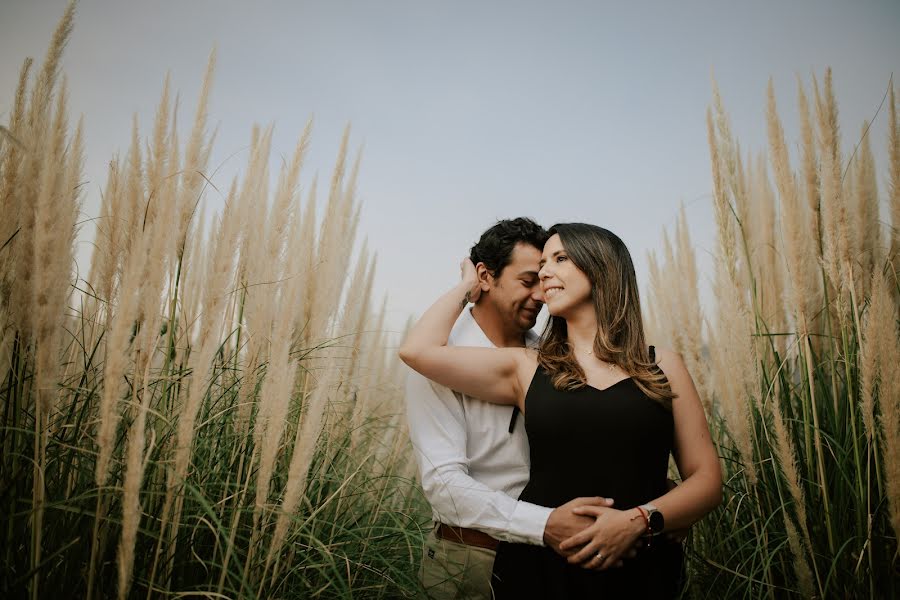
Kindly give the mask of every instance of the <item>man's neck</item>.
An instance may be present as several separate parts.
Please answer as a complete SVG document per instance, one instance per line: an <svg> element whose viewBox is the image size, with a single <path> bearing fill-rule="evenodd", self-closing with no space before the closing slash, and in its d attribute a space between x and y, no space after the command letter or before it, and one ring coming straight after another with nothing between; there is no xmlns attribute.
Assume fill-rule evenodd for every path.
<svg viewBox="0 0 900 600"><path fill-rule="evenodd" d="M471 313L474 319L490 341L498 348L511 347L525 347L525 332L516 327L504 326L504 322L498 313L485 303L479 303L472 306Z"/></svg>

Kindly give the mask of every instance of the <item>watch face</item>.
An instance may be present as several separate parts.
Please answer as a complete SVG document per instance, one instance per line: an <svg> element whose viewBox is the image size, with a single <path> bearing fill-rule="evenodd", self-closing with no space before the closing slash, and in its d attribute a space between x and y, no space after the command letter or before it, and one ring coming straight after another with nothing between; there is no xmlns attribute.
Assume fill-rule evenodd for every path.
<svg viewBox="0 0 900 600"><path fill-rule="evenodd" d="M649 528L652 533L658 533L662 531L664 527L664 519L662 513L656 510L655 510L650 513L649 518Z"/></svg>

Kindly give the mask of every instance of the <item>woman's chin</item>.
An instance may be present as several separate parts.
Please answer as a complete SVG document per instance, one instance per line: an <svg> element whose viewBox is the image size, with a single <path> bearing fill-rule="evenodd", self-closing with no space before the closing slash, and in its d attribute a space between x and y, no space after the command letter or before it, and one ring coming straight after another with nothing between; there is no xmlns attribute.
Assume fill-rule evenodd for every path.
<svg viewBox="0 0 900 600"><path fill-rule="evenodd" d="M558 303L555 305L548 303L544 303L547 309L550 316L564 318L565 306Z"/></svg>

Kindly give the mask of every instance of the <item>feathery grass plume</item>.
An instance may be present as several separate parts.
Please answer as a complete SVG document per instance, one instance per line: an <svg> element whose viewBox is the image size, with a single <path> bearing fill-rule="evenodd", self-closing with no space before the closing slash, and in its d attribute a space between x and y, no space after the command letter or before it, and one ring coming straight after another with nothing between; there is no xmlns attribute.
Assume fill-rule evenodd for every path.
<svg viewBox="0 0 900 600"><path fill-rule="evenodd" d="M133 573L134 559L138 528L143 512L140 500L140 488L143 480L145 467L144 454L146 421L152 394L148 387L148 382L150 375L150 357L142 357L145 368L142 378L143 385L140 403L135 409L136 415L127 434L125 471L122 496L122 529L117 554L118 580L118 599L124 600L130 591ZM137 398L137 382L135 382L135 401ZM138 362L136 367L140 368L142 362Z"/></svg>
<svg viewBox="0 0 900 600"><path fill-rule="evenodd" d="M896 365L897 349L899 336L897 329L897 307L893 299L884 271L877 268L873 274L871 300L863 321L862 359L860 367L862 413L867 435L871 441L877 435L874 424L876 411L874 399L878 400L881 419L885 473L893 525L896 532L900 532L900 462L896 455L900 450L900 384L896 381L900 373Z"/></svg>
<svg viewBox="0 0 900 600"><path fill-rule="evenodd" d="M176 204L176 178L170 176L172 172L177 171L177 137L174 130L175 124L164 123L158 130L160 148L154 150L154 164L148 170L148 186L151 191L151 197L147 203L156 207L154 218L145 225L145 235L150 236L152 240L148 246L148 256L143 262L142 278L144 287L139 310L139 319L142 325L139 335L142 343L137 347L146 355L152 347L159 329L158 325L163 301L161 295L167 281L167 275L172 253L172 224L175 218ZM161 101L159 112L169 115L168 98ZM163 86L168 92L168 85ZM158 180L153 183L154 176Z"/></svg>
<svg viewBox="0 0 900 600"><path fill-rule="evenodd" d="M319 344L321 340L329 335L332 319L340 299L345 277L347 259L352 248L353 233L350 215L354 207L354 199L349 190L345 191L343 185L346 167L346 159L350 130L349 125L344 130L338 155L331 180L327 206L317 238L318 244L315 252L317 277L322 284L309 287L305 303L308 308L307 326L304 337L307 345Z"/></svg>
<svg viewBox="0 0 900 600"><path fill-rule="evenodd" d="M900 123L897 116L897 103L895 96L893 84L890 89L888 146L890 167L889 200L891 223L889 246L890 250L889 259L893 264L894 271L898 270L897 263L900 252Z"/></svg>
<svg viewBox="0 0 900 600"><path fill-rule="evenodd" d="M679 319L681 305L673 298L660 298L656 300L661 304L660 316L665 334L665 338L669 340L672 348L681 353L683 332ZM675 276L674 272L676 261L672 244L667 231L663 231L663 265L659 275L663 290L672 285Z"/></svg>
<svg viewBox="0 0 900 600"><path fill-rule="evenodd" d="M308 277L316 272L316 248L317 244L315 227L316 223L316 203L318 183L318 178L317 174L312 177L302 220L303 226L300 234L303 244L302 250L294 261ZM312 295L309 287L298 299L292 322L292 327L296 334L293 342L295 347L311 347L307 344L309 337L309 329Z"/></svg>
<svg viewBox="0 0 900 600"><path fill-rule="evenodd" d="M768 92L767 123L770 158L776 186L780 199L780 212L790 300L789 305L792 309L798 336L807 336L814 332L811 327L817 308L821 303L820 279L816 276L816 239L810 236L810 230L819 230L807 208L801 201L799 187L790 166L789 156L780 119L778 115L773 86L770 79ZM809 150L804 142L804 173L811 175L806 170ZM815 171L812 171L813 181L805 183L815 185Z"/></svg>
<svg viewBox="0 0 900 600"><path fill-rule="evenodd" d="M647 261L649 276L649 284L645 296L649 301L642 303L645 338L661 346L672 346L671 342L668 338L662 325L662 318L661 314L665 307L659 300L658 291L662 290L662 275L655 251L649 250L647 254Z"/></svg>
<svg viewBox="0 0 900 600"><path fill-rule="evenodd" d="M757 241L756 254L756 279L759 283L759 304L763 320L769 333L777 334L772 342L779 355L784 355L784 334L787 327L784 316L783 303L785 274L781 260L780 240L776 228L776 200L768 175L765 156L760 154L754 167L753 204L757 207L754 225L757 229L755 237Z"/></svg>
<svg viewBox="0 0 900 600"><path fill-rule="evenodd" d="M358 395L358 361L365 318L368 312L372 270L374 265L370 264L368 245L368 241L364 240L358 255L357 262L346 291L342 309L336 321L335 337L341 347L347 349L342 352L343 388L351 399ZM332 407L336 410L328 434L328 439L342 439L346 433L350 422L349 415L352 411L352 402Z"/></svg>
<svg viewBox="0 0 900 600"><path fill-rule="evenodd" d="M802 542L787 510L784 511L784 521L793 558L794 567L801 589L806 597L813 597L813 584L812 571L806 556L806 549L813 547L807 524L808 520L805 497L790 432L785 422L781 402L781 381L777 376L774 381L772 412L774 431L774 451L790 493L803 536Z"/></svg>
<svg viewBox="0 0 900 600"><path fill-rule="evenodd" d="M815 87L815 99L818 130L818 142L821 159L820 169L822 174L820 183L824 240L823 249L823 258L828 276L837 293L838 315L841 319L847 318L850 308L848 294L854 279L850 267L855 251L854 225L856 216L847 210L842 183L842 162L837 109L833 91L831 70L827 69L825 74L824 89L821 93L816 82Z"/></svg>
<svg viewBox="0 0 900 600"><path fill-rule="evenodd" d="M880 419L885 489L894 533L900 539L900 367L896 358L900 355L900 329L898 325L898 307L893 298L887 278L881 269L876 269L872 285L872 297L866 320L864 353L874 356L874 371L866 369L863 386L866 394L877 396Z"/></svg>
<svg viewBox="0 0 900 600"><path fill-rule="evenodd" d="M729 151L723 160L720 147L733 148L733 142L726 137L730 132L724 112L720 108L718 136L709 109L706 116L714 183L714 203L717 226L717 246L719 254L716 264L714 292L718 301L719 329L715 333L712 351L713 363L713 381L731 437L739 454L751 485L755 485L757 476L753 452L752 430L750 426L751 403L758 405L755 388L758 380L751 320L743 295L744 286L737 269L737 254L734 222L726 190L735 190L741 185L730 181L737 173L737 169L727 166L736 162Z"/></svg>
<svg viewBox="0 0 900 600"><path fill-rule="evenodd" d="M810 215L809 229L807 235L816 242L814 246L816 253L815 258L817 263L822 260L823 250L821 243L822 238L821 207L819 168L819 161L816 147L815 130L813 126L809 101L804 90L801 80L797 79L797 101L800 118L800 123L802 146L802 187Z"/></svg>
<svg viewBox="0 0 900 600"><path fill-rule="evenodd" d="M101 487L105 485L109 472L109 465L115 445L115 437L120 417L118 404L124 390L124 378L131 360L132 348L132 334L140 308L140 300L144 285L142 276L144 268L143 262L150 250L151 237L148 235L133 241L134 247L125 266L115 307L110 321L103 372L104 383L99 408L99 421L96 438L98 453L95 471L95 483Z"/></svg>
<svg viewBox="0 0 900 600"><path fill-rule="evenodd" d="M323 420L329 397L340 380L340 370L331 361L327 361L334 349L330 348L325 351L326 366L322 369L311 393L304 401L300 424L297 429L293 452L288 470L288 480L266 561L265 571L281 551L290 520L298 505L300 499L306 492L308 470L322 429Z"/></svg>
<svg viewBox="0 0 900 600"><path fill-rule="evenodd" d="M163 179L169 175L168 163L171 147L169 139L169 121L171 112L170 103L170 73L166 72L152 132L152 141L147 148L144 172L146 179L146 187L148 194L141 225L142 229L146 230L154 224L160 211L161 205L160 195L163 187Z"/></svg>
<svg viewBox="0 0 900 600"><path fill-rule="evenodd" d="M680 294L669 294L682 306L679 312L683 331L683 349L679 351L685 359L686 366L691 374L707 414L710 414L712 398L712 393L708 386L708 364L703 355L703 346L702 337L704 320L699 295L699 281L694 250L691 241L685 208L682 203L676 222L675 237L677 265L676 271L679 281Z"/></svg>
<svg viewBox="0 0 900 600"><path fill-rule="evenodd" d="M25 148L21 141L15 143L7 143L0 147L0 214L7 216L0 223L0 316L10 309L10 296L14 282L15 270L14 253L11 246L19 228L20 213L24 208L16 193L21 165ZM24 62L21 68L12 111L9 122L8 136L22 137L24 130L25 99L27 88L28 74L33 61L29 57Z"/></svg>
<svg viewBox="0 0 900 600"><path fill-rule="evenodd" d="M371 410L380 392L378 382L384 366L383 349L387 347L384 329L387 301L385 296L373 327L362 352L363 363L360 368L362 376L359 392L353 405L350 420L350 451L355 455L359 455L365 433L363 425L365 418L371 414Z"/></svg>
<svg viewBox="0 0 900 600"><path fill-rule="evenodd" d="M184 254L186 240L191 228L191 218L194 213L205 180L202 174L206 169L209 153L204 150L209 100L216 60L217 51L213 49L209 56L195 115L192 131L187 145L181 181L180 192L177 202L178 209L177 228L174 238L178 259Z"/></svg>
<svg viewBox="0 0 900 600"><path fill-rule="evenodd" d="M179 306L180 310L179 320L182 324L182 335L185 341L193 339L199 314L199 307L200 293L202 289L202 278L207 270L207 257L205 251L210 245L204 235L202 224L206 223L205 199L197 212L197 227L193 228L190 242L181 258L182 284L179 292L180 298ZM234 203L236 196L236 179L225 200L226 204ZM186 343L179 347L179 352L188 347ZM176 360L176 365L182 361Z"/></svg>
<svg viewBox="0 0 900 600"><path fill-rule="evenodd" d="M122 198L120 188L119 158L115 157L109 162L106 185L101 193L101 206L95 234L95 250L92 254L88 278L89 287L96 298L91 298L93 307L110 300L115 283L117 268L121 255L123 242L122 238L123 224L120 218ZM95 311L91 310L89 314L93 315Z"/></svg>
<svg viewBox="0 0 900 600"><path fill-rule="evenodd" d="M81 133L77 134L72 146L72 155L67 157L66 144L66 106L67 94L64 80L57 97L56 115L52 127L52 139L49 145L47 159L48 163L43 169L34 208L34 273L31 308L34 320L35 366L36 398L38 406L46 418L52 409L60 348L63 316L65 311L71 276L70 270L74 260L74 236L76 216L80 208L77 189L65 189L68 181L66 169L72 166L80 170L75 179L80 178Z"/></svg>
<svg viewBox="0 0 900 600"><path fill-rule="evenodd" d="M132 121L131 142L127 158L127 170L125 175L124 186L123 219L125 223L125 244L120 268L124 271L127 264L131 264L131 255L136 248L142 236L146 196L144 186L144 177L143 160L141 150L137 115L135 114ZM124 273L119 273L118 278L120 282L124 279Z"/></svg>
<svg viewBox="0 0 900 600"><path fill-rule="evenodd" d="M737 258L735 254L735 234L730 205L728 201L725 176L722 171L722 159L720 155L719 142L717 137L712 115L712 110L707 108L707 122L708 144L710 148L713 184L714 212L720 249L723 253L724 265L728 270L729 278L737 280L736 264Z"/></svg>
<svg viewBox="0 0 900 600"><path fill-rule="evenodd" d="M288 230L294 232L298 229L299 209L295 200L297 182L308 142L310 128L308 124L295 150L293 161L282 169L276 198L267 228L267 263L273 268L269 275L272 281L279 280L281 292L278 298L272 322L275 326L270 333L270 359L260 393L259 408L256 421L255 437L260 443L254 521L258 521L267 503L272 475L285 426L291 394L296 379L297 363L291 359L290 352L293 333L289 328L277 324L289 322L297 299L307 282L304 278L291 274L287 260L295 252L286 252L284 246L285 238L290 243L291 239L285 235Z"/></svg>
<svg viewBox="0 0 900 600"><path fill-rule="evenodd" d="M237 217L237 205L226 204L221 217L221 224L217 235L209 241L214 247L205 278L205 286L202 303L203 310L195 349L189 357L188 370L192 373L185 400L179 415L173 465L168 473L166 498L164 504L164 519L168 516L175 491L179 489L187 478L191 448L195 430L196 417L208 387L212 360L219 345L218 333L223 321L234 269L234 253L239 236L241 224ZM184 495L177 495L168 526L171 532L169 556L175 551L174 537L179 527Z"/></svg>
<svg viewBox="0 0 900 600"><path fill-rule="evenodd" d="M259 242L265 237L268 207L267 202L258 200L265 198L267 174L266 168L270 150L270 132L261 134L259 126L254 125L251 135L251 150L247 171L237 199L238 211L242 225L238 252L237 279L241 289L239 334L243 345L244 371L239 392L239 405L236 423L239 435L244 436L250 423L253 404L251 400L256 391L259 376L258 367L266 362L267 347L265 343L270 331L270 319L274 309L272 305L274 294L264 292L266 283L271 281L266 272L272 266L265 255L267 245ZM254 447L251 463L255 460L261 438L262 430L255 426L253 434Z"/></svg>
<svg viewBox="0 0 900 600"><path fill-rule="evenodd" d="M321 431L321 415L317 412L320 406L324 414L325 401L320 398L326 397L334 382L330 379L337 371L337 365L332 364L325 368L325 374L315 384L311 395L303 398L303 408L296 431L283 499L266 559L264 571L268 571L274 558L280 553L291 518L305 489L306 476L312 457L306 450L305 440L312 439L314 447ZM297 362L290 360L289 351L294 334L289 328L285 327L277 332L273 340L273 357L261 393L261 397L272 388L274 393L284 394L284 407L286 412L288 398L294 389ZM290 279L278 312L277 322L284 323L291 321L297 299L303 292L306 279L296 276ZM295 225L290 241L290 255L295 256L296 251L306 242L298 235L301 229ZM260 460L259 482L264 482L267 493L269 473L263 473L266 447ZM259 510L267 497L258 491L256 506ZM280 441L283 424L279 428L278 439L273 446ZM329 348L325 353L331 353L335 349Z"/></svg>
<svg viewBox="0 0 900 600"><path fill-rule="evenodd" d="M789 546L791 552L794 571L802 595L806 598L816 598L813 575L808 563L805 558L805 551L796 527L790 519L786 511L782 513Z"/></svg>
<svg viewBox="0 0 900 600"><path fill-rule="evenodd" d="M858 273L861 289L857 289L859 298L868 296L870 280L869 275L880 261L881 237L878 198L877 176L869 137L867 133L869 126L868 122L863 122L859 155L855 161L855 199L857 219L856 239L859 240L859 250L856 260L859 266Z"/></svg>
<svg viewBox="0 0 900 600"><path fill-rule="evenodd" d="M175 220L177 193L177 179L170 176L178 167L178 159L175 111L169 112L168 76L156 121L153 161L148 166L148 177L153 195L152 201L156 206L155 217L147 222L143 232L147 240L147 256L143 263L141 278L144 288L139 302L138 315L139 328L135 342L136 355L131 412L134 416L127 437L125 453L125 471L122 504L122 529L118 551L118 596L123 600L129 592L131 585L138 528L142 513L139 493L144 474L145 462L144 458L145 434L147 415L153 395L148 382L154 350L157 346L160 329L163 297L170 265L173 258L172 231L171 223ZM167 121L169 114L173 114L171 124ZM141 401L136 400L141 389Z"/></svg>
<svg viewBox="0 0 900 600"><path fill-rule="evenodd" d="M19 139L26 149L24 154L15 194L19 217L18 232L10 246L13 262L16 269L11 298L11 306L16 311L15 322L27 340L31 338L34 324L34 313L26 308L33 302L32 293L34 286L34 244L35 210L39 188L48 168L55 169L59 166L48 161L53 142L52 103L62 53L71 33L74 16L74 1L68 6L55 31L47 55L37 76Z"/></svg>

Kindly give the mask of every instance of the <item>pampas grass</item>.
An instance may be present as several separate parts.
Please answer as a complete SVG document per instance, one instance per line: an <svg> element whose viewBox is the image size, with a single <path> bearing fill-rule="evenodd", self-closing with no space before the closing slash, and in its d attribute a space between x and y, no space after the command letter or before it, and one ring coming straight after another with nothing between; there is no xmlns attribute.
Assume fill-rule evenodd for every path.
<svg viewBox="0 0 900 600"><path fill-rule="evenodd" d="M315 178L304 178L303 162L312 138L312 122L302 132L291 160L281 166L275 188L269 188L273 128L253 128L246 172L230 186L223 209L205 225L204 199L211 188L208 162L214 137L207 125L216 52L210 56L190 134L179 142L178 105L166 75L149 139L143 139L135 116L127 152L110 160L87 281L74 279L72 250L81 198L83 126L69 127L66 89L57 76L61 54L72 28L75 5L70 5L55 34L47 57L32 82L31 61L25 60L8 125L0 134L0 352L3 401L2 448L4 571L0 591L4 597L145 597L193 595L242 598L294 596L394 598L415 593L415 568L409 557L421 542L429 514L410 468L408 439L402 422L401 379L383 327L385 307L373 312L370 300L375 262L365 245L354 253L359 206L355 198L360 159L347 168L351 132L345 131L321 220L317 219Z"/></svg>
<svg viewBox="0 0 900 600"><path fill-rule="evenodd" d="M898 167L896 103L892 86L889 94L890 228L878 219L878 179L868 124L864 124L853 161L844 163L831 71L826 71L822 87L814 78L815 128L803 86L798 90L799 120L797 167L792 164L771 81L767 94L766 124L772 185L760 158L748 163L733 139L719 91L714 89L708 129L718 240L715 256L715 304L702 346L709 348L710 383L707 416L724 465L725 493L723 505L693 528L689 545L690 595L711 598L736 597L896 597L900 590L896 567L898 556L898 489L900 422L900 342L897 263L891 252L900 223L896 197ZM666 240L666 254L650 262L651 290L658 328L680 343L663 318L684 314L679 296L693 297L694 280L679 275L677 287L662 274L683 271L689 244L672 253Z"/></svg>

